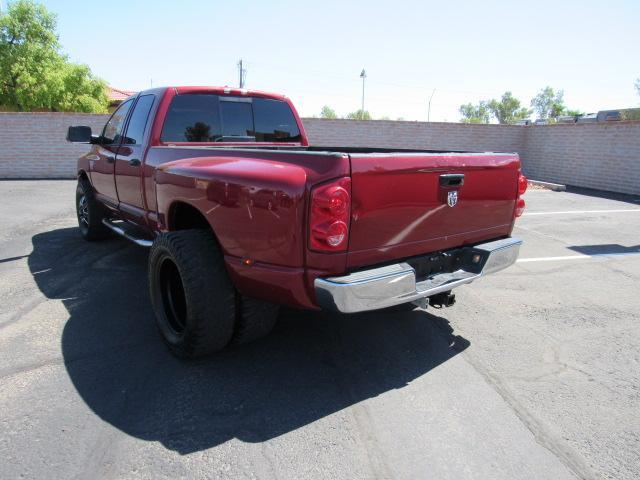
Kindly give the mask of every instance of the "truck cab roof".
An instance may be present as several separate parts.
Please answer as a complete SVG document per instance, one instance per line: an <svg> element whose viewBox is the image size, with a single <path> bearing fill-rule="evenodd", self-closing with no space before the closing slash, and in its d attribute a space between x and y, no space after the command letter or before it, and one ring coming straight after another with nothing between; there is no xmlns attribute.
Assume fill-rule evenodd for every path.
<svg viewBox="0 0 640 480"><path fill-rule="evenodd" d="M136 93L128 98L134 98L139 95L144 95L149 94L160 95L164 94L167 90L172 90L177 94L211 94L235 96L241 96L267 98L283 101L287 101L289 98L284 95L276 93L257 90L243 89L235 87L223 86L164 86L162 87L156 87L144 90Z"/></svg>

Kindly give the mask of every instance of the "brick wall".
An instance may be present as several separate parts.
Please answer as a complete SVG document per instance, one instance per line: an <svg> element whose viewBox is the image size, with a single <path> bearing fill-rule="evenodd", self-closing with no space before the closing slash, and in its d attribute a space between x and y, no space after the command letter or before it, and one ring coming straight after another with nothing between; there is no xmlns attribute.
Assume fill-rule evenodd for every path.
<svg viewBox="0 0 640 480"><path fill-rule="evenodd" d="M640 194L640 121L611 124L579 124L544 126L475 125L450 123L303 119L312 144L331 146L359 146L451 150L518 152L521 157L525 174L534 179L625 193ZM56 113L0 113L0 178L70 178L74 176L76 158L88 149L86 145L71 145L64 140L68 125L90 125L98 133L107 120L107 115Z"/></svg>
<svg viewBox="0 0 640 480"><path fill-rule="evenodd" d="M364 121L344 120L304 119L305 128L312 144L334 146L360 146L446 150L519 152L524 140L525 128L519 126L503 125L486 125L450 123L394 121Z"/></svg>
<svg viewBox="0 0 640 480"><path fill-rule="evenodd" d="M76 159L87 151L87 145L72 145L65 140L68 125L90 125L95 133L101 130L108 119L108 115L96 114L64 113L12 113L0 112L0 178L71 178L75 176Z"/></svg>
<svg viewBox="0 0 640 480"><path fill-rule="evenodd" d="M454 150L516 152L520 154L525 174L532 179L631 194L640 194L640 122L631 122L547 125L541 126L479 125L443 123L306 119L304 123L312 144L394 147Z"/></svg>
<svg viewBox="0 0 640 480"><path fill-rule="evenodd" d="M640 122L625 122L612 124L573 124L525 127L526 133L523 146L520 152L525 173L531 178L577 186L633 194L640 194Z"/></svg>

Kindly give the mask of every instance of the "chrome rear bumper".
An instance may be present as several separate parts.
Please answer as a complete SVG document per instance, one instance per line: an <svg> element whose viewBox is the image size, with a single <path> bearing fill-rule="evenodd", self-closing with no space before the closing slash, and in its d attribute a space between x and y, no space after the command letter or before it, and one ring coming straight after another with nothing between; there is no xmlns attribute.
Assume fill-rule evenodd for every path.
<svg viewBox="0 0 640 480"><path fill-rule="evenodd" d="M409 264L404 262L352 273L341 277L321 278L316 279L314 284L318 303L324 309L349 313L380 309L413 301L447 291L486 275L506 268L516 262L522 241L514 237L468 247L473 255L478 254L480 258L479 262L465 264L462 268L453 272L435 274L421 281L416 281L416 272Z"/></svg>

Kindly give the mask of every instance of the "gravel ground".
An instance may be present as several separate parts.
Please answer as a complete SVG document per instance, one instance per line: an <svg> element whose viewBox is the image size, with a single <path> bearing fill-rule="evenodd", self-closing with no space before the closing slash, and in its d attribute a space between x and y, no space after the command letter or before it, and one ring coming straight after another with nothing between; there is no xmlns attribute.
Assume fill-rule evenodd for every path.
<svg viewBox="0 0 640 480"><path fill-rule="evenodd" d="M294 311L285 311L274 333L264 340L190 364L169 356L156 331L147 293L145 250L117 238L89 245L79 238L73 212L73 181L0 181L0 293L4 307L0 312L0 478L315 478L444 479L637 478L640 470L640 301L637 293L640 279L640 200L531 189L526 196L528 206L514 233L525 240L519 263L508 270L456 290L458 303L450 309L346 316Z"/></svg>

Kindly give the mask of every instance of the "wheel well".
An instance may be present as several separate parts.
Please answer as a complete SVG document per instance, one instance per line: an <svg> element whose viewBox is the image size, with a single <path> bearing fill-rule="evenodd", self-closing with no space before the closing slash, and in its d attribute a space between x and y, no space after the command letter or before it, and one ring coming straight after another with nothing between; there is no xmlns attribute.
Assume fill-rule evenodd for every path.
<svg viewBox="0 0 640 480"><path fill-rule="evenodd" d="M176 202L170 209L168 227L172 231L191 229L211 229L211 226L203 214L196 208L189 204L181 202Z"/></svg>
<svg viewBox="0 0 640 480"><path fill-rule="evenodd" d="M89 179L87 174L83 169L82 171L78 172L78 180L86 180L88 183L89 181Z"/></svg>

